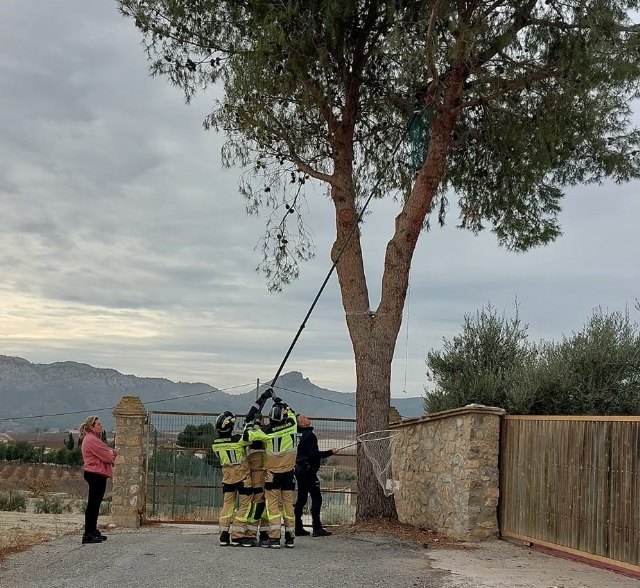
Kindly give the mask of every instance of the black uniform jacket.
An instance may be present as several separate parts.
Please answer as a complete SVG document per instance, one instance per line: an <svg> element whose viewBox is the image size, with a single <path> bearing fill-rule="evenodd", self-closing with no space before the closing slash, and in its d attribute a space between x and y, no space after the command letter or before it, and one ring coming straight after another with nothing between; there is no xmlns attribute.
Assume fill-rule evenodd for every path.
<svg viewBox="0 0 640 588"><path fill-rule="evenodd" d="M299 438L297 451L296 466L297 473L311 472L315 473L319 470L321 460L332 455L332 450L321 451L319 450L317 438L313 431L314 427L298 427Z"/></svg>

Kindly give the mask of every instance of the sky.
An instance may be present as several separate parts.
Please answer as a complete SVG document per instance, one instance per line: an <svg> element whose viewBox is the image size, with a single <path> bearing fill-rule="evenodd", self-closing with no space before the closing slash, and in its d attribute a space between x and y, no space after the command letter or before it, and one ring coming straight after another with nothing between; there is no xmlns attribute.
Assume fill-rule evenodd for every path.
<svg viewBox="0 0 640 588"><path fill-rule="evenodd" d="M1 0L0 50L0 353L39 363L76 361L143 377L163 377L174 381L203 382L222 389L268 381L275 375L330 267L329 251L334 234L333 207L320 192L308 201L309 222L317 249L315 259L303 265L299 280L278 294L268 292L264 277L256 271L264 219L247 216L238 188L239 168L223 169L219 153L225 137L201 127L215 97L208 91L186 106L182 93L162 78L150 78L139 31L117 12L116 2L76 0ZM622 185L580 186L568 189L560 219L564 236L549 246L518 255L499 248L490 232L476 237L455 227L456 219L421 236L413 262L409 295L393 364L392 397L421 396L427 384L425 355L460 332L463 317L490 303L508 316L514 316L516 300L532 341L558 339L582 328L594 308L630 312L633 321L640 320L635 304L640 295L639 251L640 181ZM297 370L320 387L347 392L355 391L354 363L335 275L330 280L282 372ZM362 231L372 308L376 307L384 251L398 208L391 200L374 200Z"/></svg>

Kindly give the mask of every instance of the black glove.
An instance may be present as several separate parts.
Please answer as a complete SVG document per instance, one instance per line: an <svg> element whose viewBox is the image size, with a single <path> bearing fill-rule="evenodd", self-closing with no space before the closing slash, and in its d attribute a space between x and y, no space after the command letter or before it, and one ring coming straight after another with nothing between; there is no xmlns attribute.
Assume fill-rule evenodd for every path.
<svg viewBox="0 0 640 588"><path fill-rule="evenodd" d="M253 422L258 414L260 409L255 405L252 405L249 410L245 418L245 422L249 423Z"/></svg>
<svg viewBox="0 0 640 588"><path fill-rule="evenodd" d="M274 398L273 396L273 400L274 404L277 403L281 403L282 401L283 400L279 397L275 396Z"/></svg>
<svg viewBox="0 0 640 588"><path fill-rule="evenodd" d="M260 395L260 399L264 400L265 401L273 397L273 393L274 393L272 388L268 388Z"/></svg>

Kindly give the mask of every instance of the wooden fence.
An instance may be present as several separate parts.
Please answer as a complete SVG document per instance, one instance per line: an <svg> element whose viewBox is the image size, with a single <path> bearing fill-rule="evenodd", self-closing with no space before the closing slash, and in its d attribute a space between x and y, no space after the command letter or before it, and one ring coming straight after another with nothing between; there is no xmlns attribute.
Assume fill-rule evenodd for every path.
<svg viewBox="0 0 640 588"><path fill-rule="evenodd" d="M503 418L501 435L500 526L502 535L530 542L640 573L640 417L605 417L507 416Z"/></svg>

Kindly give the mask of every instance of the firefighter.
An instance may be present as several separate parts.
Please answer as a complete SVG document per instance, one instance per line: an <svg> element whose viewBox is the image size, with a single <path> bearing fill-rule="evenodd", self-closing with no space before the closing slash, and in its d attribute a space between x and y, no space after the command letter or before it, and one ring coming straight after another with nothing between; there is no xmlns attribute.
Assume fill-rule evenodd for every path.
<svg viewBox="0 0 640 588"><path fill-rule="evenodd" d="M250 513L248 518L246 536L254 539L258 536L261 543L269 540L268 527L269 523L265 505L265 492L264 488L266 472L266 462L265 447L263 441L253 441L246 448L247 460L250 471L253 492ZM245 427L260 423L260 414L252 414L251 409L245 420ZM268 389L262 394L269 397L273 395L273 389Z"/></svg>
<svg viewBox="0 0 640 588"><path fill-rule="evenodd" d="M266 460L264 443L260 441L255 441L246 447L248 467L249 465L252 487L252 502L250 512L247 523L246 537L255 538L259 535L260 541L264 541L268 540L268 527L269 523L265 506L265 491L264 487L266 472Z"/></svg>
<svg viewBox="0 0 640 588"><path fill-rule="evenodd" d="M261 427L256 423L245 427L244 438L247 442L260 441L265 443L266 461L265 490L267 515L269 522L268 539L264 538L259 542L262 548L281 548L281 516L284 522L285 530L284 547L294 548L294 536L295 519L293 507L293 493L295 488L294 469L296 457L297 437L297 424L295 412L278 397L274 397L274 403L269 414L269 423Z"/></svg>
<svg viewBox="0 0 640 588"><path fill-rule="evenodd" d="M253 488L250 470L246 454L247 443L241 434L233 434L236 418L235 414L230 411L225 411L216 418L215 428L218 434L212 445L212 449L218 457L222 468L223 478L223 504L219 517L219 526L220 530L219 543L222 547L231 545L247 547L256 546L256 539L245 536L252 506ZM261 410L269 395L263 393L251 408L249 413L255 415ZM235 510L236 496L238 497L238 508Z"/></svg>

